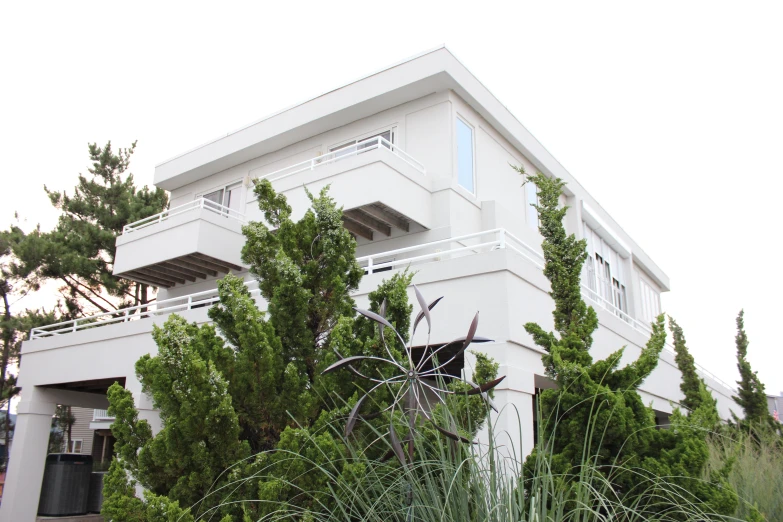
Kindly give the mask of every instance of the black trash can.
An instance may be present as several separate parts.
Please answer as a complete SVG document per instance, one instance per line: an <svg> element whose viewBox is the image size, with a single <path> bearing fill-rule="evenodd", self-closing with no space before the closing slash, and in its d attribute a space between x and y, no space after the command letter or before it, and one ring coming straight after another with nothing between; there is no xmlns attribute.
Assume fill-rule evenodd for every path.
<svg viewBox="0 0 783 522"><path fill-rule="evenodd" d="M46 459L44 474L39 503L38 514L44 516L62 516L87 514L88 499L92 466L92 455L86 455L62 453L64 454L49 454Z"/></svg>
<svg viewBox="0 0 783 522"><path fill-rule="evenodd" d="M103 501L103 487L104 479L107 473L105 472L93 472L91 475L87 511L91 513L100 513Z"/></svg>

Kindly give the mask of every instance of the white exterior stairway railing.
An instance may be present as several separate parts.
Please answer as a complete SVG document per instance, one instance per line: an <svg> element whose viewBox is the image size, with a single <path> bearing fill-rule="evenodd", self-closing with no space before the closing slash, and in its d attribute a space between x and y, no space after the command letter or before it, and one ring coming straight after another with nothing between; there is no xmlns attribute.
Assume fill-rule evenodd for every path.
<svg viewBox="0 0 783 522"><path fill-rule="evenodd" d="M234 219L243 223L245 222L245 217L242 213L202 197L187 203L123 226L122 235L126 235L141 229L166 221L172 217L199 209L203 209L211 211L219 215Z"/></svg>

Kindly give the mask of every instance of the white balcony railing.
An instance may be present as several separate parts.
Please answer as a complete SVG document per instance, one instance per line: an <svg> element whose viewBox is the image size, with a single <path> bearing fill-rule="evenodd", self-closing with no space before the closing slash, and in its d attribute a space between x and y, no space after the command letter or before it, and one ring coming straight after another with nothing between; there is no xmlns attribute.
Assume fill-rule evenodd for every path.
<svg viewBox="0 0 783 522"><path fill-rule="evenodd" d="M377 149L382 149L398 157L422 174L426 174L425 166L398 147L382 137L377 136L331 152L281 169L268 174L261 175L258 179L268 179L272 181L280 180L298 173L315 170L316 168Z"/></svg>
<svg viewBox="0 0 783 522"><path fill-rule="evenodd" d="M499 228L374 254L357 258L360 265L370 274L403 266L410 266L418 263L438 261L473 255L500 249L508 249L519 255L538 269L544 270L544 258L540 253L504 229ZM30 340L66 334L111 324L126 322L209 306L219 301L217 288L176 298L172 298L145 305L140 305L69 321L32 329L30 335ZM582 286L582 291L584 296L592 302L616 315L642 334L649 336L652 332L650 326L637 320L586 286ZM259 295L258 284L254 281L248 283L251 295ZM704 368L699 367L700 371L705 375L732 388ZM667 349L673 351L672 347L667 345Z"/></svg>
<svg viewBox="0 0 783 522"><path fill-rule="evenodd" d="M652 336L652 331L651 326L632 317L602 296L597 292L582 284L582 294L591 301L619 317L629 324L635 329L646 336ZM731 390L735 390L734 386L729 384L699 364L695 363L697 369L702 375L722 384L722 385ZM668 343L664 346L668 351L674 353L674 349L672 345Z"/></svg>
<svg viewBox="0 0 783 522"><path fill-rule="evenodd" d="M187 203L129 224L123 227L123 236L138 230L160 223L172 217L200 209L205 209L213 212L219 215L234 219L244 223L246 218L242 213L202 197Z"/></svg>
<svg viewBox="0 0 783 522"><path fill-rule="evenodd" d="M66 334L111 324L140 320L149 317L164 315L175 312L179 312L209 306L219 301L217 288L184 296L163 300L148 304L124 308L116 311L98 314L69 321L57 323L32 329L30 335L31 340L50 336ZM251 290L251 294L258 295L258 288Z"/></svg>
<svg viewBox="0 0 783 522"><path fill-rule="evenodd" d="M385 268L412 264L423 261L474 254L500 248L507 248L521 255L540 269L543 269L543 257L530 247L502 228L481 232L358 258L357 261L371 272ZM113 312L103 313L31 329L30 340L70 333L117 323L121 323L209 306L219 301L217 288L188 295L121 309ZM417 250L429 253L421 255L384 262L374 261L386 259ZM251 295L259 295L256 281L248 282ZM446 245L452 243L459 246L445 250L439 250L435 247ZM492 237L491 241L481 242L481 237ZM461 246L470 241L478 241L470 246Z"/></svg>
<svg viewBox="0 0 783 522"><path fill-rule="evenodd" d="M113 421L116 417L109 415L107 410L93 409L93 422L108 421Z"/></svg>
<svg viewBox="0 0 783 522"><path fill-rule="evenodd" d="M408 266L418 262L439 261L445 258L452 258L466 256L497 249L509 249L524 257L538 268L543 270L543 256L504 229L499 228L442 240L361 257L356 260L370 273L391 269L398 266ZM397 259L398 255L422 252L417 255ZM457 245L445 250L436 247L453 245ZM489 236L490 241L481 241Z"/></svg>
<svg viewBox="0 0 783 522"><path fill-rule="evenodd" d="M619 308L612 302L600 295L597 291L590 288L588 286L582 285L582 295L603 308L616 315L629 324L638 331L646 335L651 335L652 333L650 326L632 317L624 311Z"/></svg>

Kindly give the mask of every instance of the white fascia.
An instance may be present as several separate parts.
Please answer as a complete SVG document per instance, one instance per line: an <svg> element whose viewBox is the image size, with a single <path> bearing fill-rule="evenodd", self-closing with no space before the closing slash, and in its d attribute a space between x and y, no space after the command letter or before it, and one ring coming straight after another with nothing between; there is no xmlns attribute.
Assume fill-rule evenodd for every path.
<svg viewBox="0 0 783 522"><path fill-rule="evenodd" d="M566 193L594 203L595 201L579 183L489 90L445 47L438 47L307 101L291 107L158 165L155 170L154 184L163 189L172 190L308 138L436 92L453 91L528 159L541 172L551 177L558 177L566 182ZM652 277L668 290L668 278L630 238L624 245L633 244L634 260L638 257ZM604 223L615 222L609 217ZM630 254L631 246L624 249Z"/></svg>

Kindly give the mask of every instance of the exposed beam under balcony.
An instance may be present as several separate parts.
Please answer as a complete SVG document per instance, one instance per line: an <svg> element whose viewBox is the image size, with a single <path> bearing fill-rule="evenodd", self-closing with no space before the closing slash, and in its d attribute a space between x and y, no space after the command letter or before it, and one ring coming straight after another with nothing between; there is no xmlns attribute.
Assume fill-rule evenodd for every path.
<svg viewBox="0 0 783 522"><path fill-rule="evenodd" d="M196 264L189 261L186 256L178 258L166 263L175 265L194 272L198 274L198 277L205 278L209 276L217 277L218 271L207 268L200 264Z"/></svg>
<svg viewBox="0 0 783 522"><path fill-rule="evenodd" d="M244 269L241 267L225 261L219 260L210 256L198 253L193 253L187 256L184 256L187 260L195 264L201 265L207 268L221 272L227 273L231 271L240 271Z"/></svg>
<svg viewBox="0 0 783 522"><path fill-rule="evenodd" d="M400 229L406 232L409 232L410 226L410 221L401 217L398 213L394 213L386 209L383 205L377 204L371 204L360 207L361 211L366 214L389 225Z"/></svg>
<svg viewBox="0 0 783 522"><path fill-rule="evenodd" d="M178 257L118 274L122 277L159 287L168 288L188 282L195 282L198 278L205 279L210 276L215 277L222 273L237 272L245 269L232 263L221 260L199 253L192 253L187 255Z"/></svg>
<svg viewBox="0 0 783 522"><path fill-rule="evenodd" d="M371 241L373 240L373 231L368 227L351 219L344 215L342 219L344 227L350 232L358 236L360 236Z"/></svg>
<svg viewBox="0 0 783 522"><path fill-rule="evenodd" d="M145 267L143 271L164 280L169 280L179 284L185 284L186 280L193 282L195 282L195 278L186 277L178 273L162 267L158 265L152 265L154 266Z"/></svg>
<svg viewBox="0 0 783 522"><path fill-rule="evenodd" d="M363 208L357 208L359 209L348 210L343 213L353 221L379 232L387 236L391 236L391 226L384 222L365 212Z"/></svg>
<svg viewBox="0 0 783 522"><path fill-rule="evenodd" d="M144 269L137 269L139 270L130 271L120 274L122 277L133 280L153 286L168 288L174 286L175 282L165 279L156 277L154 274L150 274L144 271Z"/></svg>
<svg viewBox="0 0 783 522"><path fill-rule="evenodd" d="M387 237L391 236L394 229L398 229L404 232L410 232L412 223L417 224L414 220L380 202L373 203L349 209L343 210L343 226L355 236L364 238L371 241L375 238L374 232L378 232Z"/></svg>
<svg viewBox="0 0 783 522"><path fill-rule="evenodd" d="M173 262L162 262L157 265L163 268L165 268L174 272L186 278L193 278L190 280L194 281L198 278L205 279L209 274L199 271L190 269L186 267L181 264L176 264Z"/></svg>

